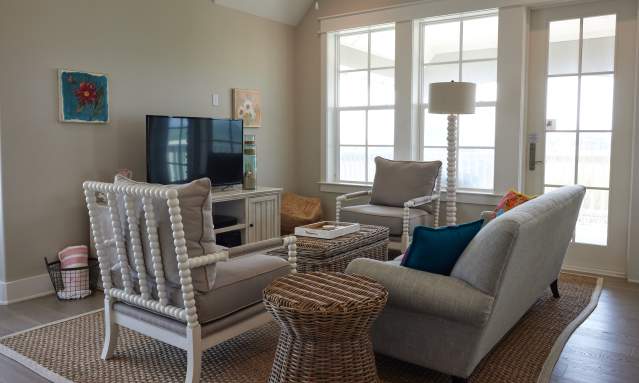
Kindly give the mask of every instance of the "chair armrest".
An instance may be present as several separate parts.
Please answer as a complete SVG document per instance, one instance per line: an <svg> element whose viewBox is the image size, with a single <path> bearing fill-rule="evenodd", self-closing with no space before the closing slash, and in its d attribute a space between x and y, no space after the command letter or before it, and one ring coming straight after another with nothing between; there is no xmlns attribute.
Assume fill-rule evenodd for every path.
<svg viewBox="0 0 639 383"><path fill-rule="evenodd" d="M357 274L373 278L384 286L389 292L388 305L394 306L411 311L425 314L471 325L477 327L481 327L487 322L492 310L494 298L458 279L452 277L429 273L400 266L398 262L384 262L360 258L351 262L348 266L346 272L350 274Z"/></svg>
<svg viewBox="0 0 639 383"><path fill-rule="evenodd" d="M337 201L345 201L353 199L371 195L372 191L370 190L366 190L364 191L360 191L341 195L337 197L336 198Z"/></svg>
<svg viewBox="0 0 639 383"><path fill-rule="evenodd" d="M263 250L264 252L275 249L279 247L287 247L288 253L288 261L293 272L297 272L297 247L296 242L297 238L294 236L286 236L281 238L274 238L231 248L228 249L228 253L231 258Z"/></svg>
<svg viewBox="0 0 639 383"><path fill-rule="evenodd" d="M212 264L223 261L227 261L229 258L229 253L228 249L220 249L211 254L208 254L188 259L188 267L192 269L192 268L196 268Z"/></svg>
<svg viewBox="0 0 639 383"><path fill-rule="evenodd" d="M438 194L433 194L433 195L414 198L404 203L404 207L412 208L415 207L429 203L438 200L440 198Z"/></svg>

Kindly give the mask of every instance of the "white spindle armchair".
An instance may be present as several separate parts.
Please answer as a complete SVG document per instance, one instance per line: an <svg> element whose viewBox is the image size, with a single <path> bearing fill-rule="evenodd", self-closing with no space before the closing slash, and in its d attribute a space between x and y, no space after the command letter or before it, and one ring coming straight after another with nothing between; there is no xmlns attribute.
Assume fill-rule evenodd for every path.
<svg viewBox="0 0 639 383"><path fill-rule="evenodd" d="M393 161L377 157L375 161L378 169L374 181L373 190L360 191L342 195L336 197L336 221L356 222L389 227L391 236L391 247L399 241L399 251L405 252L410 242L411 230L418 224L431 225L438 228L440 207L440 196L441 162ZM396 190L398 195L404 196L409 195L405 200L400 197L401 205L387 205L374 201L373 192L384 187L385 199ZM423 195L424 185L419 184L414 190L406 190L412 187L402 180L423 180L425 184L432 184L428 195ZM344 203L351 200L370 198L369 203L365 204L345 207ZM430 207L428 211L421 209L426 206ZM429 174L432 179L427 179Z"/></svg>
<svg viewBox="0 0 639 383"><path fill-rule="evenodd" d="M274 278L296 270L296 250L295 237L278 238L233 249L218 248L211 253L195 256L189 254L188 222L184 222L181 207L182 193L187 194L180 186L163 186L129 182L115 184L88 181L83 184L105 295L105 337L102 358L107 359L113 355L116 346L119 326L123 326L183 349L187 351L186 383L199 382L202 351L271 320L261 302L261 290ZM194 287L195 281L191 271L197 270L200 276L209 272L202 269L213 265L217 268L213 274L215 279L209 292ZM288 262L280 258L264 255L264 249L288 246ZM210 201L206 194L211 182L207 180L200 189L197 201ZM95 198L97 194L105 195L109 207L100 206ZM169 268L171 256L175 256L177 269ZM244 276L240 281L231 280L239 274ZM184 197L187 205L194 194ZM211 307L213 302L220 302L221 307ZM203 212L203 221L212 216ZM121 280L111 278L114 272Z"/></svg>

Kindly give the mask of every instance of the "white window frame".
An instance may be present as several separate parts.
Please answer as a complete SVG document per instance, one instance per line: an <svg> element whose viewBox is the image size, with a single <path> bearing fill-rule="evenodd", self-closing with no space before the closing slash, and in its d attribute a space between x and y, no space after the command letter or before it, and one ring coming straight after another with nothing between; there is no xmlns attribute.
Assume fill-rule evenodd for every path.
<svg viewBox="0 0 639 383"><path fill-rule="evenodd" d="M499 61L499 46L497 50L497 57L485 59L463 59L463 21L497 16L499 21L499 14L498 10L491 10L489 11L466 15L462 14L455 16L432 19L421 20L419 23L419 71L418 75L419 95L419 143L418 160L424 160L424 149L428 148L437 149L447 149L447 146L433 145L425 145L425 124L424 117L425 109L428 108L428 102L424 100L425 89L424 76L424 71L425 67L430 66L453 64L458 64L458 81L465 81L462 76L463 63L490 62L494 61L497 65ZM458 60L445 61L433 63L424 63L424 49L425 39L424 32L425 26L451 22L460 21L459 50ZM471 192L492 194L495 190L495 185L496 171L495 167L496 139L496 130L497 96L494 101L478 101L474 104L477 108L484 107L495 107L495 140L492 146L461 146L459 143L460 130L458 128L458 140L456 148L456 159L457 173L459 176L460 153L460 149L471 149L492 150L493 154L493 178L492 183L493 187L488 189L474 188L462 188L458 186L457 190ZM446 184L442 183L442 190L446 190ZM499 87L498 78L497 83Z"/></svg>
<svg viewBox="0 0 639 383"><path fill-rule="evenodd" d="M334 36L335 41L333 50L335 80L334 90L335 110L334 114L335 140L335 158L334 167L335 179L339 182L347 183L360 182L352 180L342 180L340 172L341 146L356 147L362 147L366 150L364 156L365 162L364 179L368 180L369 176L368 165L368 157L369 147L389 147L395 149L395 142L391 145L368 145L368 119L369 111L374 110L392 110L395 117L396 112L396 94L395 101L392 105L370 105L371 81L371 71L394 69L394 82L396 78L396 65L381 67L371 67L371 33L391 30L396 31L395 24L386 26L378 27L372 26L366 30L342 31L338 32ZM360 69L340 70L340 44L339 39L345 36L364 34L365 32L368 36L367 63L366 68ZM340 106L339 93L339 88L340 74L352 72L363 72L364 70L367 74L367 105L363 106ZM357 145L353 144L342 145L340 141L340 111L363 111L365 114L365 131L364 144ZM364 184L372 184L373 181L360 181ZM394 133L396 131L394 123Z"/></svg>

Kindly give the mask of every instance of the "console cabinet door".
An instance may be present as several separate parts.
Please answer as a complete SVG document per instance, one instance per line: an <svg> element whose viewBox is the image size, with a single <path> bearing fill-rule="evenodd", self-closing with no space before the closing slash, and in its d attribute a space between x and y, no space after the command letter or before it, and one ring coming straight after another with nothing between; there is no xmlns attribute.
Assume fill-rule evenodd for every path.
<svg viewBox="0 0 639 383"><path fill-rule="evenodd" d="M248 226L247 230L249 243L279 237L280 233L280 218L279 195L271 195L267 196L248 198Z"/></svg>

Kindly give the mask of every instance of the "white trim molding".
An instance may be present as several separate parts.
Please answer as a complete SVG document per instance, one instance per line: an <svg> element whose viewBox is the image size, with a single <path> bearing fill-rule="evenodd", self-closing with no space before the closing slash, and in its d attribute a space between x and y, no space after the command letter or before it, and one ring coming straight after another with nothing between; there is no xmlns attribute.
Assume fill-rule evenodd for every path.
<svg viewBox="0 0 639 383"><path fill-rule="evenodd" d="M471 191L457 190L457 203L466 204L477 205L496 206L499 201L503 196L499 194ZM372 190L372 184L342 183L344 182L317 182L320 186L320 192L339 194L346 194L358 191L367 190ZM440 201L447 201L446 193L443 189L440 193Z"/></svg>
<svg viewBox="0 0 639 383"><path fill-rule="evenodd" d="M5 282L0 281L0 305L5 305L19 302L43 296L49 295L54 293L50 278L48 274L41 274L39 275L33 276L13 281Z"/></svg>

